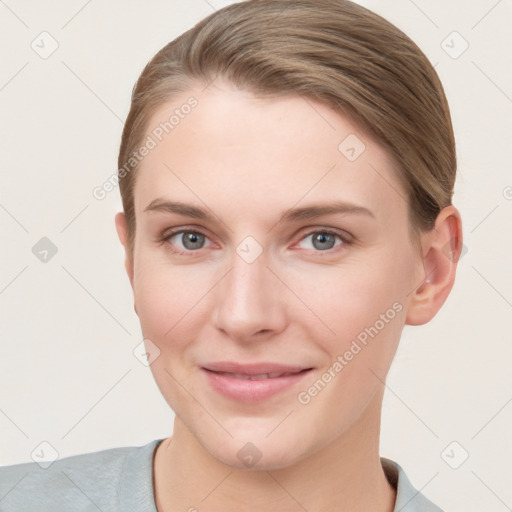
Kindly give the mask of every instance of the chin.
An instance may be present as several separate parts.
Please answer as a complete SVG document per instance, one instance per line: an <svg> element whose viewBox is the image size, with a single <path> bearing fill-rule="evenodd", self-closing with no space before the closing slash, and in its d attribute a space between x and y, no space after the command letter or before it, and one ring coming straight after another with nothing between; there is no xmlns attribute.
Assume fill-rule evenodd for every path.
<svg viewBox="0 0 512 512"><path fill-rule="evenodd" d="M274 439L268 439L265 434L253 434L245 432L242 439L237 436L222 445L214 440L209 443L203 445L210 455L223 464L235 469L250 471L269 471L287 468L303 459L307 456L306 452L300 451L298 447L304 446L287 436L288 442L276 434Z"/></svg>

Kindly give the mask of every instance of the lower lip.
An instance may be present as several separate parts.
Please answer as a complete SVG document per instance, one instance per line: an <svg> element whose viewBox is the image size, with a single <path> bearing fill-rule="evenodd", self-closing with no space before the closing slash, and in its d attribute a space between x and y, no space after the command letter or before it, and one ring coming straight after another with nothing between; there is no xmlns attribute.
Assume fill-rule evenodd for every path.
<svg viewBox="0 0 512 512"><path fill-rule="evenodd" d="M203 368L201 370L205 375L210 385L218 392L224 396L244 403L255 403L263 401L293 386L302 380L306 376L310 374L312 370L306 370L299 373L281 377L271 378L258 380L238 379L231 376L210 371Z"/></svg>

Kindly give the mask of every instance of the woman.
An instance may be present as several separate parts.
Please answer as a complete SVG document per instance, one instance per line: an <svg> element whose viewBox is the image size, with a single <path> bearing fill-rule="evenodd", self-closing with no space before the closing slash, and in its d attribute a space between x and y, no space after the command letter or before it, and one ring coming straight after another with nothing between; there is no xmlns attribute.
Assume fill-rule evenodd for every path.
<svg viewBox="0 0 512 512"><path fill-rule="evenodd" d="M343 0L251 0L219 10L164 47L145 67L133 91L131 108L123 132L118 163L123 209L115 219L145 343L148 362L161 392L176 416L172 437L156 440L143 447L120 448L60 459L45 470L26 463L1 469L2 510L44 509L173 511L184 510L292 510L439 511L438 507L413 488L399 463L379 457L379 432L384 383L405 325L423 325L435 316L451 291L462 244L461 217L451 202L456 172L455 147L448 105L437 74L419 48L397 28L365 8Z"/></svg>

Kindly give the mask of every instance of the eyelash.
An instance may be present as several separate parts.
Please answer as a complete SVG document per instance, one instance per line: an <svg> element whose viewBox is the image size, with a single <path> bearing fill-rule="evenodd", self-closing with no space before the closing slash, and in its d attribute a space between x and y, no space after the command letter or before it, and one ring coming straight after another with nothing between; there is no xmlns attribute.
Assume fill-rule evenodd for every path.
<svg viewBox="0 0 512 512"><path fill-rule="evenodd" d="M346 235L342 235L337 231L327 228L322 229L316 229L305 233L299 241L299 242L314 234L328 234L339 238L343 243L331 249L328 249L323 251L311 249L309 250L322 255L322 253L332 254L344 249L354 243L353 239ZM177 234L188 233L198 234L208 238L206 234L199 230L195 229L184 229L179 229L168 231L158 240L161 243L166 243ZM176 254L186 256L200 251L201 249L184 251L180 249L172 248L172 244L169 244L169 250Z"/></svg>

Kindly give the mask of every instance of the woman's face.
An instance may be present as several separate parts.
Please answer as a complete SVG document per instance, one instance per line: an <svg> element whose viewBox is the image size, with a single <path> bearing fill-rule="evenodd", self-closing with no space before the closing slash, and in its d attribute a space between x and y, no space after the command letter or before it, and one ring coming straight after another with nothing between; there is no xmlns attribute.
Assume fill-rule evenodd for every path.
<svg viewBox="0 0 512 512"><path fill-rule="evenodd" d="M297 462L366 425L378 428L382 387L407 317L410 293L422 280L422 258L409 239L407 202L385 151L345 119L322 104L296 96L263 101L220 80L207 88L188 91L155 112L147 133L157 142L140 164L135 188L136 232L133 260L128 262L136 307L156 383L178 419L208 453L225 464L242 468L256 461L258 468L279 468ZM154 136L178 109L173 128L158 139ZM286 371L300 374L263 379L261 373ZM198 103L192 108L181 108L192 95ZM219 366L224 363L239 364L243 367Z"/></svg>

